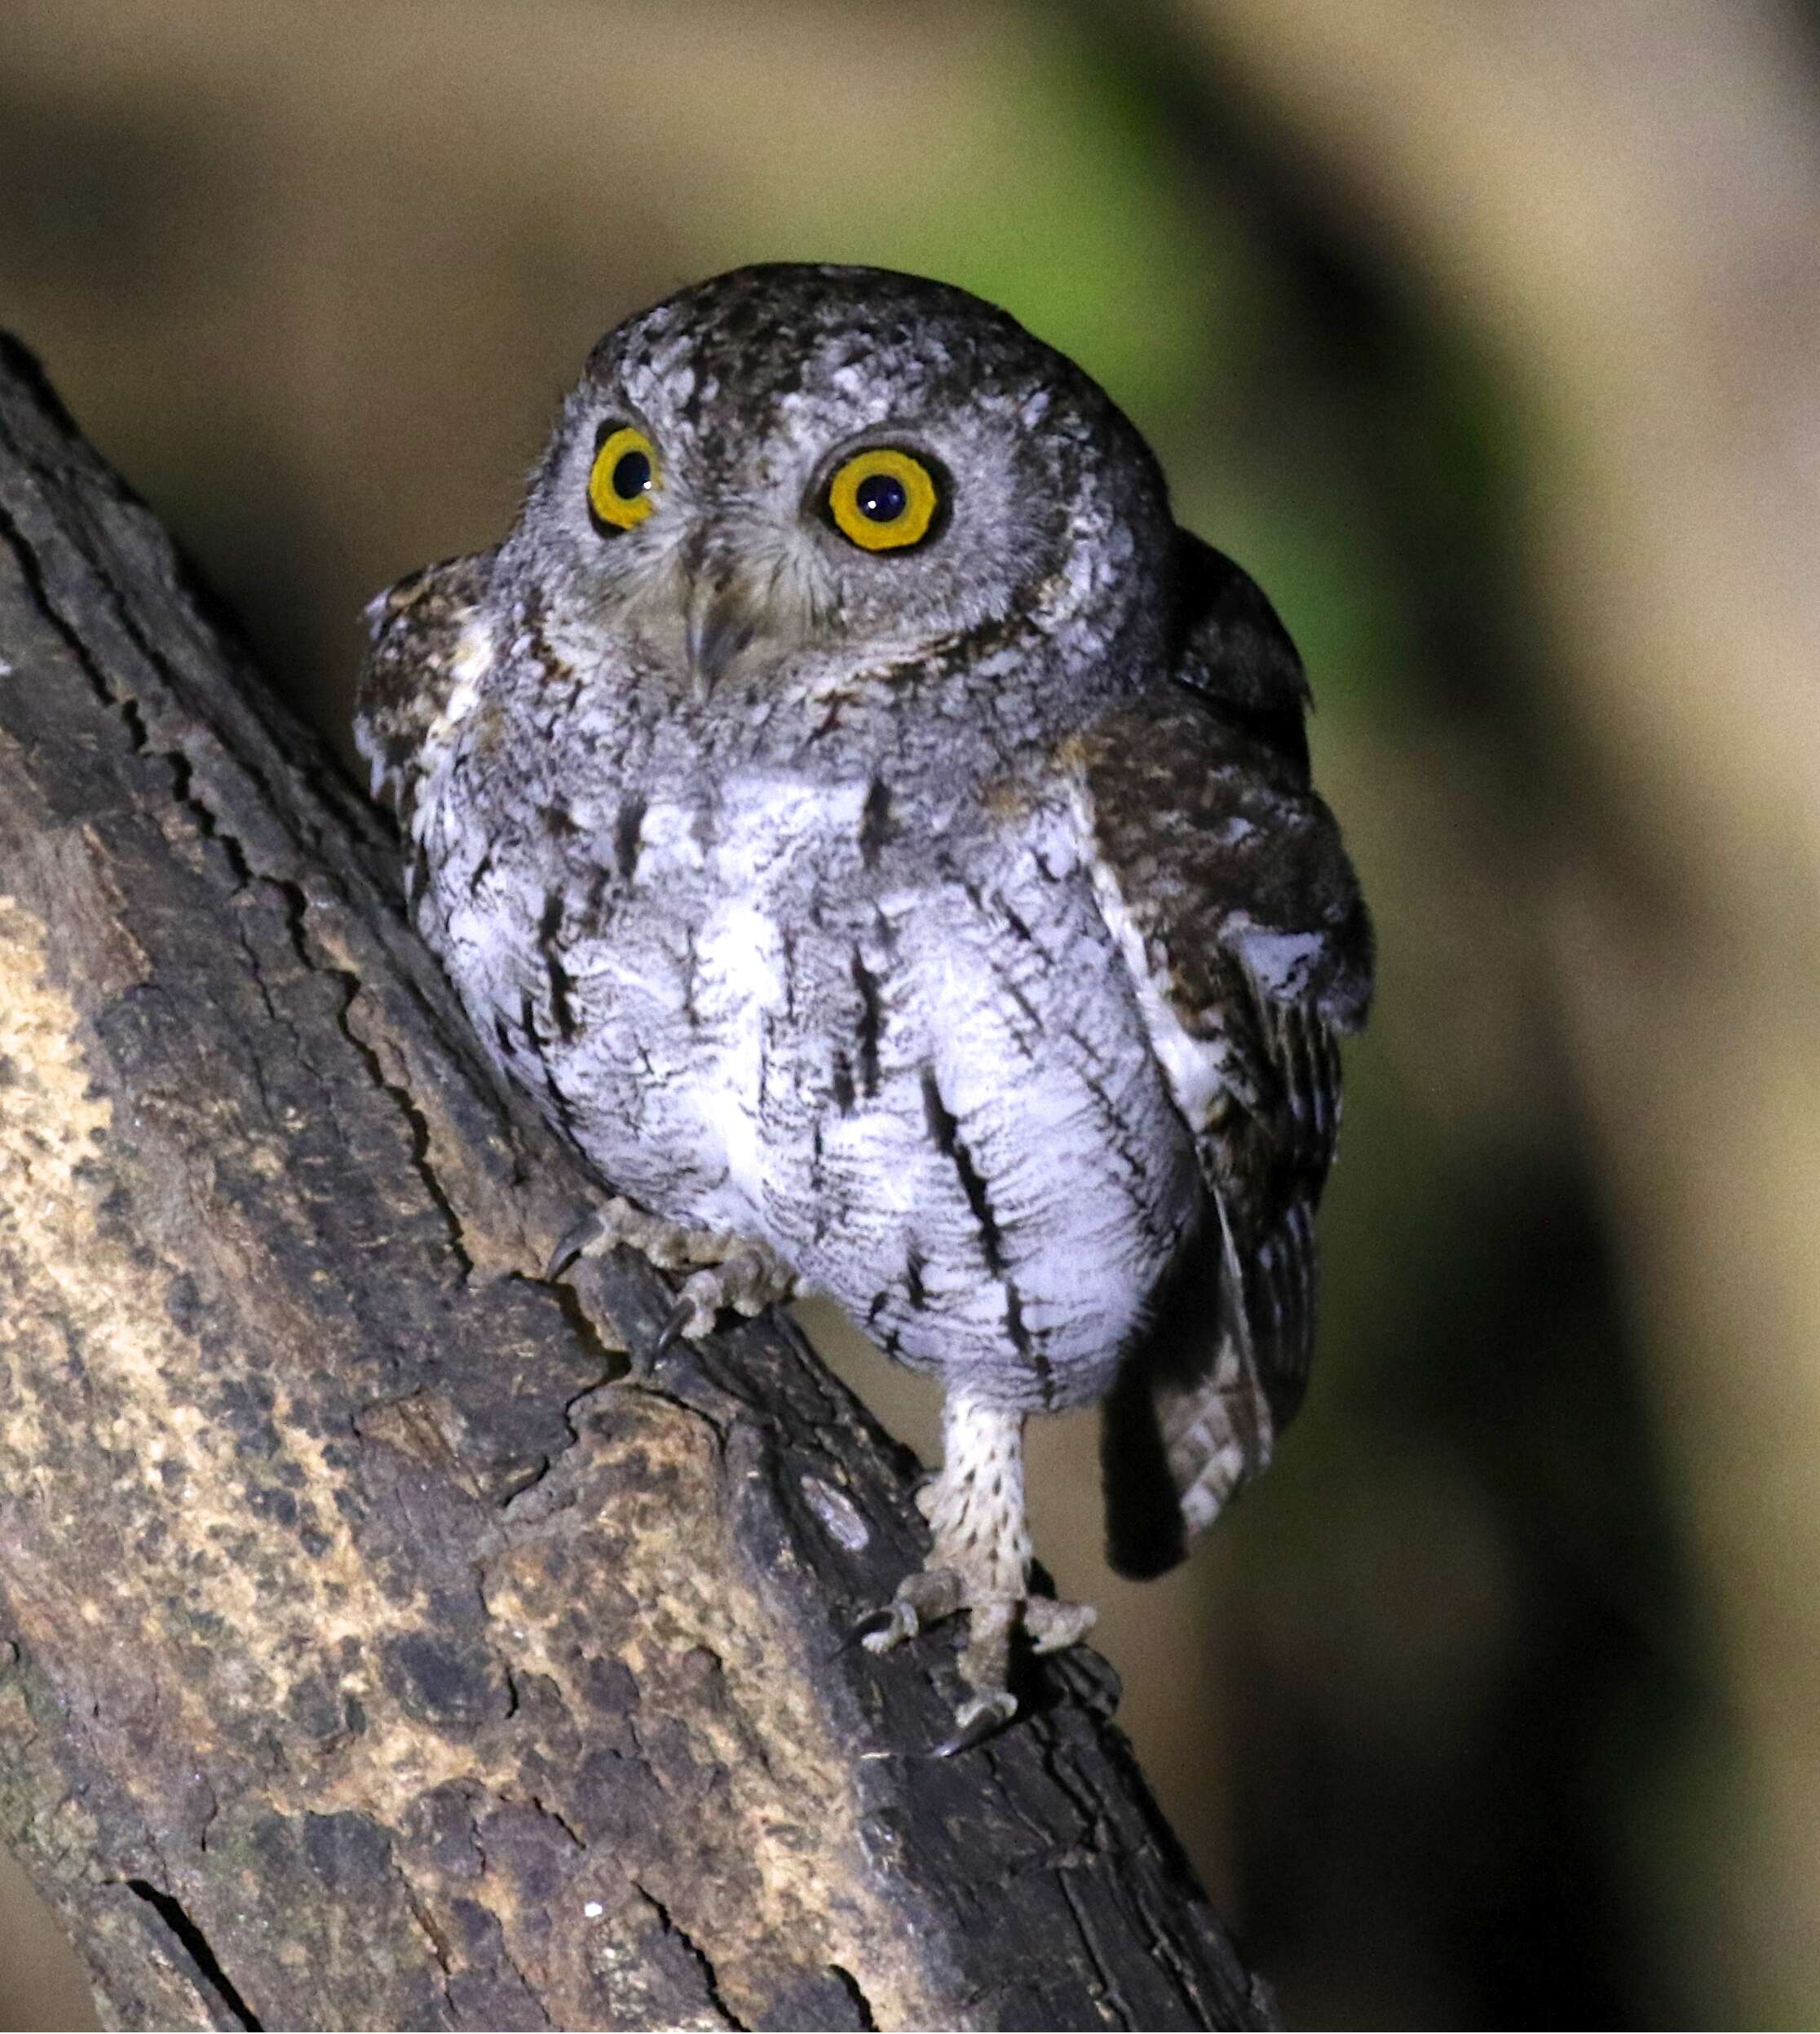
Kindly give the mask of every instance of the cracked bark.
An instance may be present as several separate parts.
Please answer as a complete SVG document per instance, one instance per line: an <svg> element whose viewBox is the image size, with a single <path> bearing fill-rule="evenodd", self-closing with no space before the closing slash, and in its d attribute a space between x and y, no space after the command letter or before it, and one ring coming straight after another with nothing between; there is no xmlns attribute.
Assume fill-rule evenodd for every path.
<svg viewBox="0 0 1820 2034"><path fill-rule="evenodd" d="M156 523L82 443L27 356L0 348L0 1829L67 1926L113 2025L473 2027L1254 2026L1270 2010L1189 1878L1115 1727L1109 1670L1085 1654L1040 1669L1029 1719L972 1757L930 1760L958 1694L946 1640L880 1662L837 1638L921 1554L908 1461L775 1318L678 1353L652 1385L617 1382L621 1340L653 1333L669 1295L647 1267L616 1258L556 1289L537 1270L592 1190L558 1139L490 1077L439 974L402 922L383 826L271 700L184 578Z"/></svg>

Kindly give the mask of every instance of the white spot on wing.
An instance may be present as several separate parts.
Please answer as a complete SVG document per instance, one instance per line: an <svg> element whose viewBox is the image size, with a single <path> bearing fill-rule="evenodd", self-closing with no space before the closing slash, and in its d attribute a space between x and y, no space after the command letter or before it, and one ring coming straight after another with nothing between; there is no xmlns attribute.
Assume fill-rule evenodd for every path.
<svg viewBox="0 0 1820 2034"><path fill-rule="evenodd" d="M1173 1099L1191 1127L1198 1131L1205 1126L1213 1103L1226 1086L1226 1054L1221 1042L1194 1037L1182 1024L1152 964L1144 937L1125 904L1115 873L1102 856L1089 851L1088 864L1102 915L1117 943L1130 973L1151 1046L1164 1071ZM1090 815L1082 809L1082 820L1089 842L1092 838Z"/></svg>
<svg viewBox="0 0 1820 2034"><path fill-rule="evenodd" d="M426 744L439 745L446 743L477 705L482 684L494 663L491 635L470 622L463 626L449 665L453 682L446 702L427 732Z"/></svg>
<svg viewBox="0 0 1820 2034"><path fill-rule="evenodd" d="M1319 931L1292 932L1258 926L1243 913L1235 913L1227 922L1225 934L1262 991L1274 1000L1286 1003L1306 996L1312 973L1322 953L1325 936Z"/></svg>

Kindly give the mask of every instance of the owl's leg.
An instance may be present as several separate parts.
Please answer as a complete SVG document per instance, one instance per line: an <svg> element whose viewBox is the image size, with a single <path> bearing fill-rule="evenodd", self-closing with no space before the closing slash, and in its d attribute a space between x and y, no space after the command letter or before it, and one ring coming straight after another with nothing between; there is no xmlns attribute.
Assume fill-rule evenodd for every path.
<svg viewBox="0 0 1820 2034"><path fill-rule="evenodd" d="M599 1256L622 1245L634 1249L660 1270L689 1271L652 1354L659 1355L678 1338L697 1341L712 1331L719 1313L729 1308L749 1318L771 1304L788 1298L794 1289L794 1275L766 1245L687 1227L652 1216L617 1196L598 1207L568 1233L552 1254L546 1276L553 1278L577 1259Z"/></svg>
<svg viewBox="0 0 1820 2034"><path fill-rule="evenodd" d="M956 1390L944 1401L944 1463L936 1476L917 1496L932 1529L932 1548L923 1569L905 1578L891 1603L861 1639L868 1650L881 1653L916 1635L925 1626L965 1611L969 1630L958 1665L971 1693L956 1711L956 1731L939 1749L943 1755L969 1748L1011 1719L1018 1706L1007 1686L1013 1633L1021 1625L1039 1652L1058 1649L1082 1638L1095 1620L1093 1607L1028 1596L1031 1548L1025 1507L1023 1450L1023 1414L986 1405Z"/></svg>

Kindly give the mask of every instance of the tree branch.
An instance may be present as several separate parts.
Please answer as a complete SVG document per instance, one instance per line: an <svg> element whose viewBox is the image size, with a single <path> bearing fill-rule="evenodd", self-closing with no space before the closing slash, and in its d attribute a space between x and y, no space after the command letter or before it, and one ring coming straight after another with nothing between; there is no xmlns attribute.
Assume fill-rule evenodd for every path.
<svg viewBox="0 0 1820 2034"><path fill-rule="evenodd" d="M919 1557L908 1461L775 1318L667 1358L653 1383L620 1382L616 1346L654 1333L669 1294L648 1267L615 1258L577 1293L542 1282L537 1267L595 1189L552 1133L492 1079L440 975L404 923L382 826L267 696L197 600L153 520L83 444L27 356L0 350L0 1827L70 1930L117 2025L1248 2027L1270 2013L1193 1885L1112 1727L1111 1674L1089 1656L1043 1668L1030 1718L974 1756L930 1759L957 1695L945 1639L881 1663L838 1638Z"/></svg>

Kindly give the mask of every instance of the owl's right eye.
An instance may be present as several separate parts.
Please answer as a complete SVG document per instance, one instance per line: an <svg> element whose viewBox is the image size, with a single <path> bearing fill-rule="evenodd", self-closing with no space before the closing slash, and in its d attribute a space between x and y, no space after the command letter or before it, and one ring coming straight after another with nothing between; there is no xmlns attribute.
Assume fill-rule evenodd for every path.
<svg viewBox="0 0 1820 2034"><path fill-rule="evenodd" d="M827 517L847 542L873 553L915 548L939 528L944 502L944 475L930 462L895 446L877 446L859 452L843 462L828 484L826 501Z"/></svg>
<svg viewBox="0 0 1820 2034"><path fill-rule="evenodd" d="M632 427L611 427L603 424L597 435L595 454L586 491L590 518L598 533L603 535L620 534L646 520L653 511L661 475L655 446L644 433Z"/></svg>

